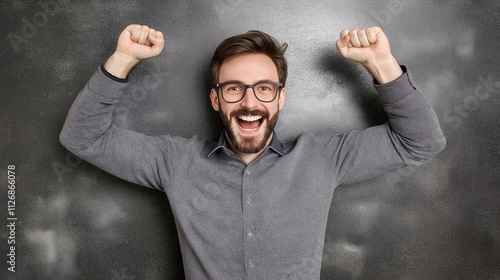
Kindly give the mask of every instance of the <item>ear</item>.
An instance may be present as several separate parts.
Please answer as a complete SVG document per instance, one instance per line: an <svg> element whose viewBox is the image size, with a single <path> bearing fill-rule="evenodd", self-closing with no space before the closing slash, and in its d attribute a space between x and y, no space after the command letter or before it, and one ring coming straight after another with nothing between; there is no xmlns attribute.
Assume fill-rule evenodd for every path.
<svg viewBox="0 0 500 280"><path fill-rule="evenodd" d="M210 94L210 98L212 106L215 111L219 111L220 106L219 101L218 95L216 90L212 88Z"/></svg>
<svg viewBox="0 0 500 280"><path fill-rule="evenodd" d="M286 88L282 88L281 93L279 95L279 110L281 110L284 106L286 98Z"/></svg>

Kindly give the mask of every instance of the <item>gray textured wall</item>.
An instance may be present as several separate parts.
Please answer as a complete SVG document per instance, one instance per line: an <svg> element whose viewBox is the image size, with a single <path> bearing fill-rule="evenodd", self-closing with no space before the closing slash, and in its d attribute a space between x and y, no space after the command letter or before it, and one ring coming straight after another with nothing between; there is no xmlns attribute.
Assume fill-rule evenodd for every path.
<svg viewBox="0 0 500 280"><path fill-rule="evenodd" d="M304 131L346 131L384 122L385 117L366 72L358 66L340 59L334 44L341 29L379 24L388 35L395 55L401 63L409 66L417 82L435 109L448 140L447 149L426 165L405 169L354 185L340 187L336 190L330 212L322 271L322 279L500 279L500 197L498 164L500 159L499 130L500 77L498 49L500 41L500 4L499 0L419 1L387 0L365 1L246 1L240 0L134 1L17 0L0 2L0 219L7 225L7 165L16 165L16 273L8 272L9 236L13 235L5 225L0 232L0 279L177 279L183 275L175 226L167 199L162 193L127 183L75 158L58 143L58 136L70 104L98 66L113 52L118 34L129 22L146 24L163 31L167 40L164 54L137 67L115 120L119 125L149 134L198 135L213 138L219 134L220 124L209 106L207 68L213 49L223 38L253 29L263 30L288 43L289 76L287 102L277 129L282 139L289 139Z"/></svg>

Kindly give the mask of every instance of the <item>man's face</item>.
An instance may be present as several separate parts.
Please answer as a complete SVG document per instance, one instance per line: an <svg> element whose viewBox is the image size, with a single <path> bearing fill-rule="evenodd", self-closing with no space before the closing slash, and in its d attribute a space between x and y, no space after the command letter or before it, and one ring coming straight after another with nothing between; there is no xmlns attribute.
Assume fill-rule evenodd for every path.
<svg viewBox="0 0 500 280"><path fill-rule="evenodd" d="M248 88L244 97L241 101L234 103L227 103L216 89L212 89L210 95L212 106L220 115L226 130L226 134L230 145L238 152L248 154L258 153L268 146L270 143L273 130L278 118L279 112L283 107L285 99L285 89L282 89L277 98L271 102L261 102L255 96L252 89ZM268 80L278 82L279 80L277 69L272 60L267 56L263 54L245 54L233 58L223 63L219 73L219 82L222 83L229 81L237 81L247 84L253 84L259 81Z"/></svg>

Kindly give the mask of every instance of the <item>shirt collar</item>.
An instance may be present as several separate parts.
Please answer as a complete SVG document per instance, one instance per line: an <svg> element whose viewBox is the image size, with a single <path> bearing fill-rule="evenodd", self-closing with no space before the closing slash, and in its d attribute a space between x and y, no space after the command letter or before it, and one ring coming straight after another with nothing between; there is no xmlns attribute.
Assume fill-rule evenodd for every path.
<svg viewBox="0 0 500 280"><path fill-rule="evenodd" d="M276 132L273 132L273 137L271 143L267 148L272 150L281 156L283 156L284 155L283 146L281 142L280 143L276 135ZM220 136L216 147L209 153L207 157L209 157L216 151L220 149L230 150L227 144L226 137L224 132L222 132Z"/></svg>

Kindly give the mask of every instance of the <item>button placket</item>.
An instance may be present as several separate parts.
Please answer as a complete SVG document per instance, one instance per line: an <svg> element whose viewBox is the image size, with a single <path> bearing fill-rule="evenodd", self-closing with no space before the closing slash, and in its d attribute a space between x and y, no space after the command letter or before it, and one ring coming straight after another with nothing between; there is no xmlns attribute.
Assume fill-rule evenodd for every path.
<svg viewBox="0 0 500 280"><path fill-rule="evenodd" d="M243 172L242 189L242 201L243 211L244 229L243 227L245 254L245 258L248 276L250 277L254 277L256 272L255 269L256 263L258 256L258 250L255 236L256 214L255 204L254 200L255 178L255 172L248 168Z"/></svg>

